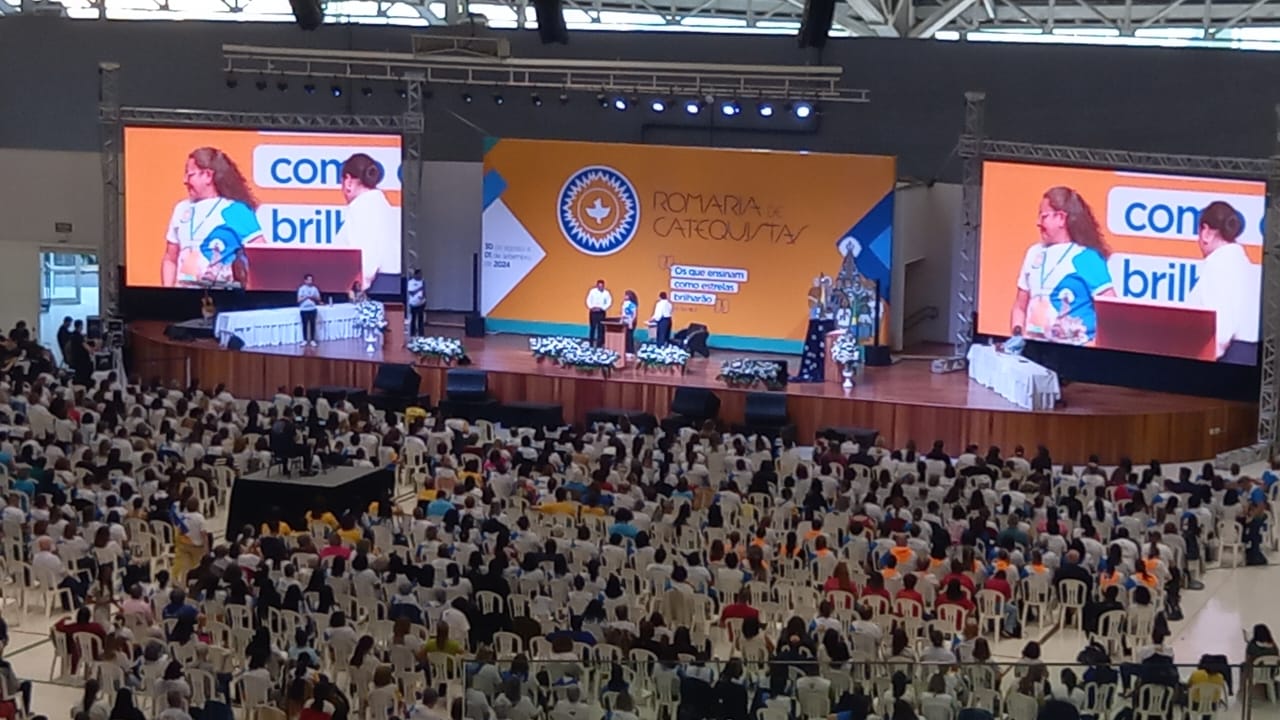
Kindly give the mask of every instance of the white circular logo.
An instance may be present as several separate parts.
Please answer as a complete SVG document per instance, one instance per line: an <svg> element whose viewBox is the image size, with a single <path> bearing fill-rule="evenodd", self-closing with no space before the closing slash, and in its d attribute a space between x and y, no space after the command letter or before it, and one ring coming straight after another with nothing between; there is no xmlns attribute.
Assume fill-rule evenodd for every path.
<svg viewBox="0 0 1280 720"><path fill-rule="evenodd" d="M602 256L615 253L627 245L634 236L639 225L639 203L634 187L628 179L615 169L604 166L590 166L581 169L572 175L563 186L558 199L558 217L561 230L567 240L581 252L591 255Z"/></svg>

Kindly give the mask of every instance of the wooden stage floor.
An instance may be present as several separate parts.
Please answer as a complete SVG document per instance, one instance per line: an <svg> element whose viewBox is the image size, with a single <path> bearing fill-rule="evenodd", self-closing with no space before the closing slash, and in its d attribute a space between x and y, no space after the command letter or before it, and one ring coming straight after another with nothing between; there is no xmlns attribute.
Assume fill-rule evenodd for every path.
<svg viewBox="0 0 1280 720"><path fill-rule="evenodd" d="M885 368L866 368L854 389L846 393L837 382L789 385L785 391L789 414L804 441L825 426L874 427L897 447L912 438L923 447L940 438L954 453L969 442L1002 447L1048 445L1057 461L1079 462L1096 453L1107 463L1129 456L1136 462L1197 460L1252 443L1256 433L1257 405L1080 383L1063 388L1063 405L1052 411L1034 412L1020 409L961 373L932 374L927 361L907 360ZM567 420L581 421L591 409L605 407L644 410L664 417L676 388L686 386L713 389L722 399L721 418L731 424L743 421L747 391L729 388L716 379L721 360L744 355L790 361L794 373L798 358L715 350L709 359L694 358L683 375L641 371L633 367L614 372L608 380L534 361L523 335L491 335L483 339L463 339L474 368L488 371L490 389L500 401L561 402ZM207 386L223 381L240 396L269 397L279 386L310 385L370 386L378 362L413 363L416 359L396 342L372 354L358 340L330 341L317 348L279 346L234 352L223 350L212 340L183 343L164 338L164 322L136 322L131 325L133 372L145 379L185 380L188 372ZM444 389L444 368L419 366L423 391L438 401ZM457 329L432 327L430 333L461 337Z"/></svg>

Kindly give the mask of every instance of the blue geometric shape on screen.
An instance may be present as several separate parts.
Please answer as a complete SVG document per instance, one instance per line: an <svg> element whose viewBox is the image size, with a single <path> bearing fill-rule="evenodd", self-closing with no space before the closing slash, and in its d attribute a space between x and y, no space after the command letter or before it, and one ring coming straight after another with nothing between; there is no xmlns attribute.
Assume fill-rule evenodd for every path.
<svg viewBox="0 0 1280 720"><path fill-rule="evenodd" d="M500 142L500 138L492 136L485 136L483 140L483 154L486 154L490 151Z"/></svg>
<svg viewBox="0 0 1280 720"><path fill-rule="evenodd" d="M842 237L853 237L858 241L860 251L856 258L856 263L861 274L873 281L880 281L882 297L889 297L891 289L892 245L892 233L894 206L894 192L891 190L879 201L851 228Z"/></svg>
<svg viewBox="0 0 1280 720"><path fill-rule="evenodd" d="M483 209L487 209L490 205L498 199L505 190L507 186L506 182L496 170L490 170L483 176Z"/></svg>

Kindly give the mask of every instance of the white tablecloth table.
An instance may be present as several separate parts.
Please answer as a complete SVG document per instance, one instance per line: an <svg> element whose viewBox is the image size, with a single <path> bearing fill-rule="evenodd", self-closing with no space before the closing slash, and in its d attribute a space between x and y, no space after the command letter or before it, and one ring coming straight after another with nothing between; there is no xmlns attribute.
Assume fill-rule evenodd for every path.
<svg viewBox="0 0 1280 720"><path fill-rule="evenodd" d="M302 343L301 311L296 307L218 313L215 324L215 336L224 346L232 336L239 336L244 342L246 347L259 347ZM354 338L361 335L356 323L357 313L356 304L318 305L316 341L324 341Z"/></svg>
<svg viewBox="0 0 1280 720"><path fill-rule="evenodd" d="M1053 409L1061 395L1059 380L1055 372L1021 356L1005 354L990 345L972 345L967 353L969 377L976 382L993 390L1006 399L1023 408L1033 410L1044 410Z"/></svg>

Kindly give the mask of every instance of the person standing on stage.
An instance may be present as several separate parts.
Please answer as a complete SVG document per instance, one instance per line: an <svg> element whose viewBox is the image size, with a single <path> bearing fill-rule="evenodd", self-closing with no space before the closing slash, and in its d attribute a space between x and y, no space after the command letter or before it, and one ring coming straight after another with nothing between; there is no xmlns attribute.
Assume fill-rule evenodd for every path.
<svg viewBox="0 0 1280 720"><path fill-rule="evenodd" d="M303 284L299 286L296 295L301 317L303 340L300 345L318 346L316 339L316 326L318 310L318 304L321 299L321 293L314 283L314 276L308 272L303 279Z"/></svg>
<svg viewBox="0 0 1280 720"><path fill-rule="evenodd" d="M625 351L629 357L634 357L636 349L634 333L636 326L638 311L638 297L632 289L624 290L624 299L621 309L621 318L627 329L626 334Z"/></svg>
<svg viewBox="0 0 1280 720"><path fill-rule="evenodd" d="M604 346L604 330L603 323L606 313L612 304L612 296L606 288L604 279L600 279L589 292L586 299L586 304L589 311L589 341L592 346L599 347Z"/></svg>
<svg viewBox="0 0 1280 720"><path fill-rule="evenodd" d="M425 333L425 285L421 269L415 269L406 286L408 307L410 312L410 337L422 337Z"/></svg>
<svg viewBox="0 0 1280 720"><path fill-rule="evenodd" d="M653 315L648 324L654 325L656 334L655 343L661 347L670 343L673 308L666 292L660 292L655 306Z"/></svg>

